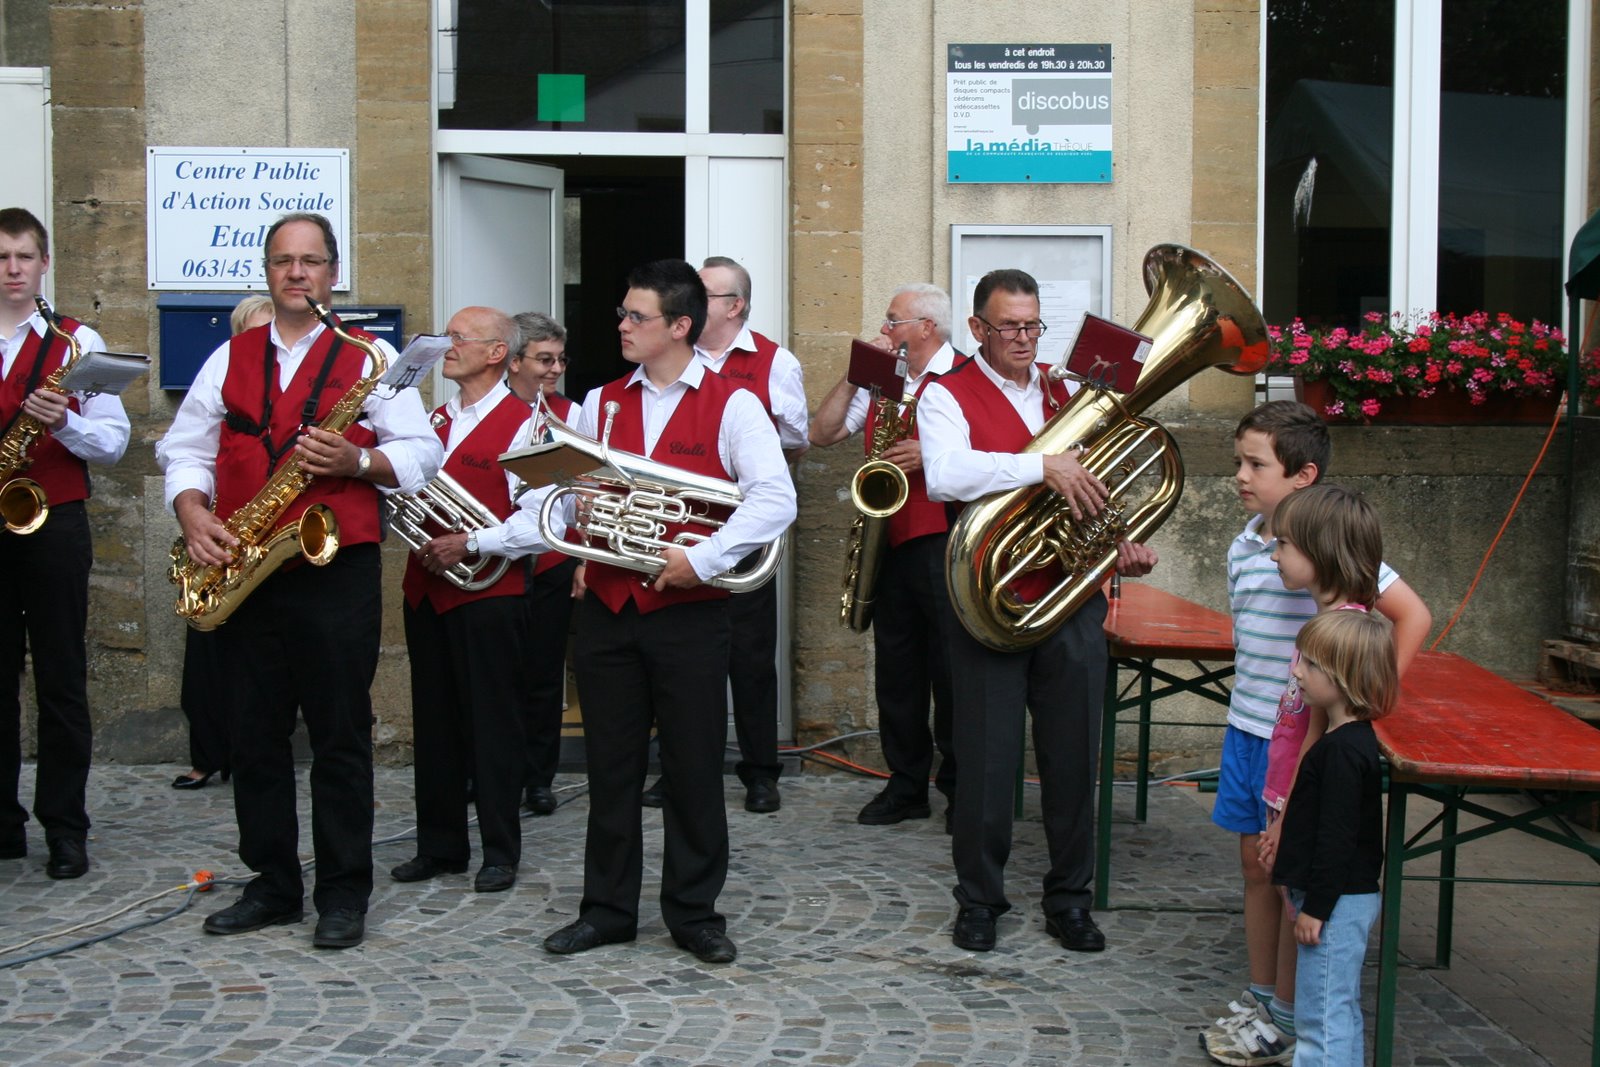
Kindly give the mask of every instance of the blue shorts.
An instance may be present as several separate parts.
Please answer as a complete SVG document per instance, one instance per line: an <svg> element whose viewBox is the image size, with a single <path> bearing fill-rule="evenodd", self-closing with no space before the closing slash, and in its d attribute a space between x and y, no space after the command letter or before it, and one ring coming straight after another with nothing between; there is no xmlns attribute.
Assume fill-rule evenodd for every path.
<svg viewBox="0 0 1600 1067"><path fill-rule="evenodd" d="M1242 834L1259 834L1267 827L1267 806L1262 796L1268 760L1269 740L1255 736L1230 725L1225 731L1217 792L1211 820L1223 829Z"/></svg>

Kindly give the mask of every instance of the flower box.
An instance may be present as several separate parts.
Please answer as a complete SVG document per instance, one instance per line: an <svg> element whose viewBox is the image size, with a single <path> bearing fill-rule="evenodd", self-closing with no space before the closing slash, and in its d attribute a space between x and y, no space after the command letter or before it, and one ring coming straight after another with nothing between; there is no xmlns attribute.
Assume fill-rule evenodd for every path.
<svg viewBox="0 0 1600 1067"><path fill-rule="evenodd" d="M1452 388L1438 391L1431 397L1397 396L1384 399L1378 412L1371 416L1355 415L1357 419L1368 424L1423 425L1451 425L1467 423L1482 425L1548 425L1554 417L1559 402L1555 393L1533 396L1519 396L1508 393L1487 395L1481 403L1474 404L1466 391ZM1295 395L1331 422L1351 421L1343 415L1331 415L1326 412L1339 400L1333 388L1327 381L1308 381L1296 378Z"/></svg>

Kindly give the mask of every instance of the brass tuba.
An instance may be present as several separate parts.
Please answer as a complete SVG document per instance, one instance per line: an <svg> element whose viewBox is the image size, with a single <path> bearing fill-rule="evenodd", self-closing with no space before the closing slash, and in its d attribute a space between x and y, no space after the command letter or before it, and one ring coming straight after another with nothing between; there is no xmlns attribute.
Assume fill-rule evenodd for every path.
<svg viewBox="0 0 1600 1067"><path fill-rule="evenodd" d="M225 520L226 527L238 540L233 562L223 566L203 565L191 559L181 533L171 548L168 579L180 588L174 610L194 629L208 631L219 627L267 577L298 554L319 567L332 561L339 548L338 522L333 511L323 505L312 505L297 519L279 526L280 518L311 483L314 477L303 470L294 454L274 472L258 493ZM341 435L356 421L369 394L387 370L387 359L377 345L344 331L327 308L306 297L314 313L337 337L366 353L372 364L371 373L355 383L320 422L318 428Z"/></svg>
<svg viewBox="0 0 1600 1067"><path fill-rule="evenodd" d="M389 527L412 549L420 549L439 534L469 532L500 524L500 519L467 491L457 480L442 471L416 494L391 493L382 502ZM506 556L479 555L466 557L446 570L442 577L464 591L475 592L492 586L503 577L512 561ZM430 533L429 522L438 529Z"/></svg>
<svg viewBox="0 0 1600 1067"><path fill-rule="evenodd" d="M967 505L951 529L947 558L947 581L953 607L964 627L982 644L1000 651L1022 651L1041 643L1092 597L1115 567L1119 540L1146 541L1175 508L1182 490L1183 466L1176 444L1161 424L1138 415L1198 371L1214 365L1235 374L1256 374L1267 362L1266 326L1250 295L1221 267L1198 251L1165 243L1148 251L1142 271L1150 300L1133 329L1152 338L1152 346L1134 389L1124 397L1090 384L1076 393L1027 445L1023 452L1054 454L1081 447L1080 464L1106 484L1110 497L1101 513L1075 522L1060 496L1041 484L994 494ZM1064 574L1056 585L1033 603L1023 603L1009 588L1019 577L1060 560ZM1132 496L1142 483L1153 483L1143 499Z"/></svg>
<svg viewBox="0 0 1600 1067"><path fill-rule="evenodd" d="M0 496L0 516L10 532L27 535L37 531L48 518L49 508L46 493L38 483L20 474L31 462L29 452L34 443L45 431L45 426L32 416L20 411L11 426L0 439ZM50 332L63 339L68 346L68 354L59 367L40 383L40 388L61 392L60 384L82 356L81 347L75 335L60 326L60 317L41 296L35 296L35 304Z"/></svg>
<svg viewBox="0 0 1600 1067"><path fill-rule="evenodd" d="M610 448L609 439L619 405L612 401L605 408L606 421L599 442L581 435L545 407L544 413L547 443L501 457L502 464L514 467L517 459L562 447L577 454L584 473L558 475L540 510L539 521L544 540L565 554L654 576L664 568L663 552L670 547L685 548L708 538L725 523L717 511L737 509L743 498L738 486L731 481L688 472L646 457ZM750 571L725 573L709 579L706 584L736 592L745 592L758 588L775 576L782 553L782 538L763 547ZM574 498L578 520L573 528L585 536L576 542L562 540L553 522L557 507L563 507L568 497ZM683 532L665 540L667 524L691 524L708 532Z"/></svg>
<svg viewBox="0 0 1600 1067"><path fill-rule="evenodd" d="M906 410L902 418L900 400L882 394L874 387L874 431L868 452L869 460L854 472L849 487L851 501L858 513L850 526L839 621L855 632L864 633L870 628L875 602L875 589L887 543L889 519L903 507L909 495L909 479L898 466L880 458L889 447L910 436L914 429L916 397L903 399ZM903 342L899 347L898 362L903 374L907 347Z"/></svg>

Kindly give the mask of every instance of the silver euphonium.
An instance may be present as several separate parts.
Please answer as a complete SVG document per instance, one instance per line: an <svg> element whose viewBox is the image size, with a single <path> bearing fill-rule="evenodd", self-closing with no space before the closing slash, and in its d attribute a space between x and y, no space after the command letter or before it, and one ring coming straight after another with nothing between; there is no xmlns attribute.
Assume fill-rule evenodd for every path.
<svg viewBox="0 0 1600 1067"><path fill-rule="evenodd" d="M547 441L574 450L596 466L577 476L559 478L540 509L539 523L544 540L569 555L655 576L665 568L664 552L668 547L687 548L709 538L726 523L717 512L736 509L742 502L742 493L734 482L693 473L638 455L610 448L609 439L620 405L612 401L605 406L605 422L599 442L578 433L541 404ZM706 584L736 592L758 589L776 574L782 551L782 539L762 547L751 570L714 576ZM572 527L583 537L567 542L553 519L571 496L576 520ZM668 538L668 524L689 524L705 532L681 531Z"/></svg>
<svg viewBox="0 0 1600 1067"><path fill-rule="evenodd" d="M440 472L416 494L394 493L384 499L385 516L390 528L414 550L419 550L435 537L453 533L468 533L501 524L500 518L475 498L453 476ZM479 555L467 557L448 568L442 577L464 591L473 592L493 586L506 572L512 560L503 556Z"/></svg>

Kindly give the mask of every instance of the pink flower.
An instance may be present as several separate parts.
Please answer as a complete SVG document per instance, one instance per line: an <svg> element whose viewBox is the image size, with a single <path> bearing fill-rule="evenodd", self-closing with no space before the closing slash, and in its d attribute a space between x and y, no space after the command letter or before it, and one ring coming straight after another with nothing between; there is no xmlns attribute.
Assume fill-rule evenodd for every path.
<svg viewBox="0 0 1600 1067"><path fill-rule="evenodd" d="M1375 398L1366 398L1361 401L1360 405L1360 409L1363 415L1370 418L1378 414L1381 407L1380 402Z"/></svg>

